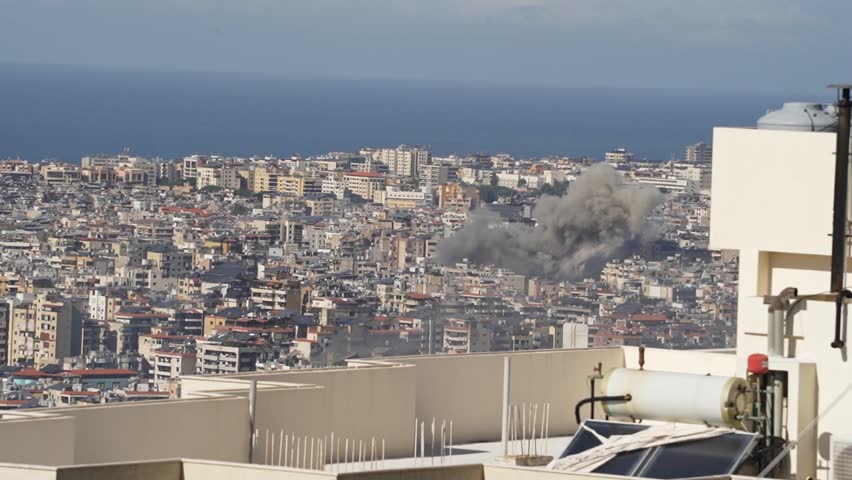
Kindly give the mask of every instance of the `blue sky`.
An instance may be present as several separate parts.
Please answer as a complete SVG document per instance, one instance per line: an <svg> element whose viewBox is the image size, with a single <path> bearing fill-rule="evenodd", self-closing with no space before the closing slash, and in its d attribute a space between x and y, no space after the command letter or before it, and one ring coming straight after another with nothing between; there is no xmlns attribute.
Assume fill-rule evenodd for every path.
<svg viewBox="0 0 852 480"><path fill-rule="evenodd" d="M847 47L838 47L839 39L850 45L842 19L852 16L852 2L843 0L474 0L0 0L0 62L116 67L279 73L290 75L339 76L527 84L552 84L731 90L818 91L830 82L852 81L852 68Z"/></svg>

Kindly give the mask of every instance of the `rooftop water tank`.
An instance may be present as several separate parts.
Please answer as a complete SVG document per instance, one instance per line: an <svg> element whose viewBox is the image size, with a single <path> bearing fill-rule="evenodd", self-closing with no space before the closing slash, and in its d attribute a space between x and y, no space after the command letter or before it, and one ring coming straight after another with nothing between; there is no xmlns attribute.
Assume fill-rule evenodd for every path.
<svg viewBox="0 0 852 480"><path fill-rule="evenodd" d="M799 102L783 103L782 109L769 111L757 121L757 129L826 132L836 132L836 107L832 105L826 105L817 103Z"/></svg>

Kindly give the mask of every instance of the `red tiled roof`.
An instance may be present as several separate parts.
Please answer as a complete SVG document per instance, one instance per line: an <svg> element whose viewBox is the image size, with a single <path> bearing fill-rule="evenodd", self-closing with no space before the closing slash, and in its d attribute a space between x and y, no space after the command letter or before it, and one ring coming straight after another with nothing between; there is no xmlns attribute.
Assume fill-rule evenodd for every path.
<svg viewBox="0 0 852 480"><path fill-rule="evenodd" d="M64 391L63 390L62 395L75 396L93 396L100 395L100 391Z"/></svg>
<svg viewBox="0 0 852 480"><path fill-rule="evenodd" d="M70 370L62 373L59 375L68 376L81 376L86 377L109 376L131 376L138 375L138 373L134 371L125 369L80 369L78 370Z"/></svg>
<svg viewBox="0 0 852 480"><path fill-rule="evenodd" d="M38 378L51 377L55 375L49 374L35 369L24 369L19 371L12 374L13 377L34 378Z"/></svg>
<svg viewBox="0 0 852 480"><path fill-rule="evenodd" d="M169 392L153 391L125 391L124 394L129 397L136 396L142 397L146 396L169 397Z"/></svg>

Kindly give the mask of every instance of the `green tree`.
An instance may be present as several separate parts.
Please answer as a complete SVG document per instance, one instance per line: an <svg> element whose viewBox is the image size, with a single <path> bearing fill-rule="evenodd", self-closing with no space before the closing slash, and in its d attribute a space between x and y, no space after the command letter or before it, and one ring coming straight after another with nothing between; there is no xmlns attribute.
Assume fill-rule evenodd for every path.
<svg viewBox="0 0 852 480"><path fill-rule="evenodd" d="M231 213L236 216L244 215L250 212L251 210L250 208L240 203L238 203L233 205L231 209Z"/></svg>

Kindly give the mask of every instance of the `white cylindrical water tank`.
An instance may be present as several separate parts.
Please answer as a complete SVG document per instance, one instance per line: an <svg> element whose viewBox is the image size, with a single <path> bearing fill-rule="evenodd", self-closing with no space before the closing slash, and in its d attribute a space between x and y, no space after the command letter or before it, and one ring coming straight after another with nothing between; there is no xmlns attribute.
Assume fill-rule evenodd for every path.
<svg viewBox="0 0 852 480"><path fill-rule="evenodd" d="M789 102L783 104L781 109L769 111L757 121L757 129L829 132L836 131L837 118L835 106L804 102Z"/></svg>
<svg viewBox="0 0 852 480"><path fill-rule="evenodd" d="M652 371L619 368L611 371L604 377L602 384L603 396L619 396L630 394L631 400L623 402L603 402L603 408L608 416L690 423L707 423L711 425L740 428L744 425L736 416L747 413L749 406L748 383L742 378Z"/></svg>

